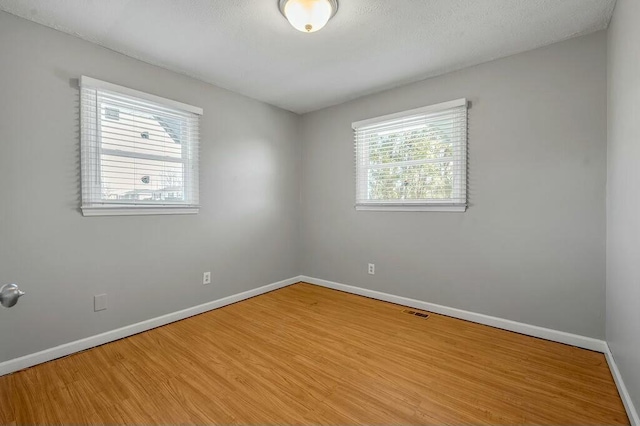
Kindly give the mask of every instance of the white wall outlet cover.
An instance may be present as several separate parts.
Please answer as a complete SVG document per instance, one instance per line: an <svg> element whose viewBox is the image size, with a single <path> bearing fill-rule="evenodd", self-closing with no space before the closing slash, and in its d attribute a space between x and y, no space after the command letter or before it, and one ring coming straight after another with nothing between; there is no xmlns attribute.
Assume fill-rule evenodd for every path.
<svg viewBox="0 0 640 426"><path fill-rule="evenodd" d="M206 285L211 283L211 272L205 272L203 275L203 285Z"/></svg>
<svg viewBox="0 0 640 426"><path fill-rule="evenodd" d="M376 274L375 273L375 264L369 263L368 266L368 273L372 275Z"/></svg>
<svg viewBox="0 0 640 426"><path fill-rule="evenodd" d="M98 295L94 295L94 310L95 312L105 310L107 309L107 294L102 294Z"/></svg>

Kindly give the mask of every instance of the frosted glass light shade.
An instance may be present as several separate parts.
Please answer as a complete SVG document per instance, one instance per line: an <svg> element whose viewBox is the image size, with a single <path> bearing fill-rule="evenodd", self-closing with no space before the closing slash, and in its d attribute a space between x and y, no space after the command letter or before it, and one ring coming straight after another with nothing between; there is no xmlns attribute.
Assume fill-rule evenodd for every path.
<svg viewBox="0 0 640 426"><path fill-rule="evenodd" d="M286 0L280 2L281 10L292 26L300 31L310 33L315 32L323 28L335 13L337 9L337 0Z"/></svg>

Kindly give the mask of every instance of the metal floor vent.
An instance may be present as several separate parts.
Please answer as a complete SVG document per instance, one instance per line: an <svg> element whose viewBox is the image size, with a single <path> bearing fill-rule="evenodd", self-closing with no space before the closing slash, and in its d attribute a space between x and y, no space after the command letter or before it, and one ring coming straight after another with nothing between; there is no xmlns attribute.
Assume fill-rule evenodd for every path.
<svg viewBox="0 0 640 426"><path fill-rule="evenodd" d="M402 312L416 316L420 317L425 318L425 319L429 317L429 315L425 313L407 309L404 309Z"/></svg>

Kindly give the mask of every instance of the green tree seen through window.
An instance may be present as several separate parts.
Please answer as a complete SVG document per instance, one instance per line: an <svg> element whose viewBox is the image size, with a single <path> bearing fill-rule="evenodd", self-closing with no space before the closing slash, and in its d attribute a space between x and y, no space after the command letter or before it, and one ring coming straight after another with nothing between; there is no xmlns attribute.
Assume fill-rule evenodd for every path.
<svg viewBox="0 0 640 426"><path fill-rule="evenodd" d="M448 133L437 126L430 126L420 129L399 131L392 133L372 135L368 144L368 194L370 200L401 200L446 199L452 198L455 174L454 167L454 157L457 153Z"/></svg>

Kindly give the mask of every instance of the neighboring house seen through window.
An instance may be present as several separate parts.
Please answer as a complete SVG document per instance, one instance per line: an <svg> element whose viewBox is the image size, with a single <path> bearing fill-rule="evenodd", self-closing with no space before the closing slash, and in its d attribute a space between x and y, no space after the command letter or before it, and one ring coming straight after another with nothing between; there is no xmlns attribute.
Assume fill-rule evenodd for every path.
<svg viewBox="0 0 640 426"><path fill-rule="evenodd" d="M465 99L453 101L353 123L355 138L356 176L356 210L372 210L465 211L467 202L467 103Z"/></svg>
<svg viewBox="0 0 640 426"><path fill-rule="evenodd" d="M86 77L81 78L82 162L82 210L84 215L145 214L176 214L197 213L199 197L198 178L199 122L203 110L191 106Z"/></svg>

